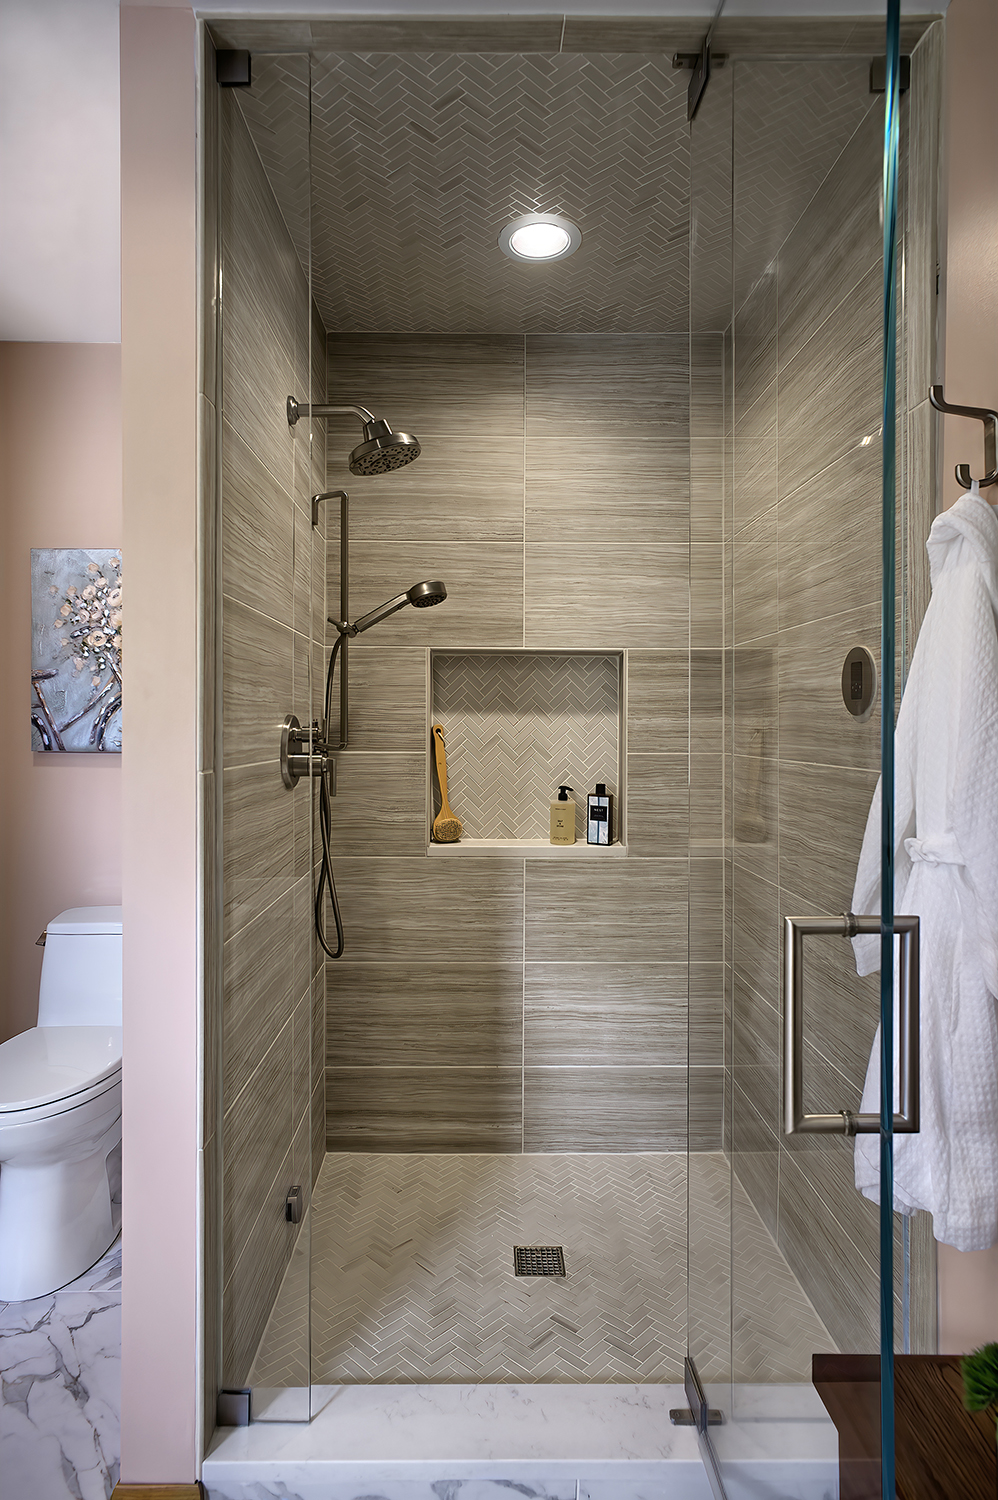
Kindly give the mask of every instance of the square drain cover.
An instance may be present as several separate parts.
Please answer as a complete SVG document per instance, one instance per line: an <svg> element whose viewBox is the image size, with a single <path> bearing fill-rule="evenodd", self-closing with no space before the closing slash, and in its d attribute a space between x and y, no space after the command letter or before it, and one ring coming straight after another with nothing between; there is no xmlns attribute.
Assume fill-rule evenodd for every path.
<svg viewBox="0 0 998 1500"><path fill-rule="evenodd" d="M566 1276L563 1248L559 1246L514 1246L514 1267L516 1276Z"/></svg>

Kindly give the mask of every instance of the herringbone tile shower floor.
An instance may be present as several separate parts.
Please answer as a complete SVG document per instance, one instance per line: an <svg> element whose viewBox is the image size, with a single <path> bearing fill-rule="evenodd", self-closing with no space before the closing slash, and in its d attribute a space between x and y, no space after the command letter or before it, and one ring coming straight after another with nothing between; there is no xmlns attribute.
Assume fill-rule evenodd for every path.
<svg viewBox="0 0 998 1500"><path fill-rule="evenodd" d="M319 1384L468 1382L657 1383L680 1381L687 1338L687 1164L684 1155L413 1155L327 1154L314 1191L311 1213L312 1382ZM737 1238L735 1360L738 1380L809 1380L811 1351L835 1347L771 1237L736 1184ZM698 1224L692 1239L691 1315L699 1361L706 1378L722 1378L728 1368L731 1269L728 1250L727 1163L718 1153L692 1157ZM308 1240L304 1234L260 1345L249 1383L269 1387L303 1384ZM513 1244L555 1244L565 1247L566 1278L515 1278Z"/></svg>

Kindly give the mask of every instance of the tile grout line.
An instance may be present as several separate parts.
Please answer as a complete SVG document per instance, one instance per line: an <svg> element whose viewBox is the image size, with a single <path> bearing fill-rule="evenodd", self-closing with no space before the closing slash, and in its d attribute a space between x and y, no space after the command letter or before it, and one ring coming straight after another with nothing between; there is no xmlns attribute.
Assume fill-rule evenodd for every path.
<svg viewBox="0 0 998 1500"><path fill-rule="evenodd" d="M527 861L524 857L523 864L522 891L522 918L521 929L522 953L521 976L521 1147L521 1155L525 1154L525 1078L526 1068L525 1045L525 991L526 969L526 897Z"/></svg>
<svg viewBox="0 0 998 1500"><path fill-rule="evenodd" d="M521 407L522 437L522 507L521 530L522 562L522 600L521 615L522 625L521 642L522 648L526 649L527 582L526 565L527 539L527 367L528 346L526 333L522 340L522 364Z"/></svg>
<svg viewBox="0 0 998 1500"><path fill-rule="evenodd" d="M781 611L780 606L780 506L783 499L780 466L780 392L786 381L781 379L780 360L780 262L777 256L776 284L774 289L776 374L774 379L775 393L776 489L777 501L774 535L775 570L775 591L777 638L775 649L776 665L775 765L774 770L776 815L775 844L777 902L777 951L779 954L779 921L782 903L781 838L780 713L780 667L781 663L780 634ZM785 1149L784 1141L778 1136L777 1143L776 1201L774 1213L777 1245L780 1237L780 1192L782 1160ZM781 1110L783 1104L782 1081L777 1073L776 1101Z"/></svg>

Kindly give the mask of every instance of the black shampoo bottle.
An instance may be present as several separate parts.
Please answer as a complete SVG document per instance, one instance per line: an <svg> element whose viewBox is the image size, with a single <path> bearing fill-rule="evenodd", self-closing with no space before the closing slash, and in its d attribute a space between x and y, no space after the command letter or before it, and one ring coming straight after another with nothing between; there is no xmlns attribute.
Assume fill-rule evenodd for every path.
<svg viewBox="0 0 998 1500"><path fill-rule="evenodd" d="M610 845L613 841L613 796L607 793L606 784L599 783L587 799L587 842L591 844Z"/></svg>

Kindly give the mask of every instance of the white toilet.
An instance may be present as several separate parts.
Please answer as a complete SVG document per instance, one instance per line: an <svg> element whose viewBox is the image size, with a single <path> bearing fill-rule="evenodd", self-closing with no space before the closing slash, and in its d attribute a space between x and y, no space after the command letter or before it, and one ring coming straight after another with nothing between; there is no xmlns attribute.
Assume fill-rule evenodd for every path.
<svg viewBox="0 0 998 1500"><path fill-rule="evenodd" d="M112 1202L106 1160L121 1141L122 930L121 907L85 907L66 910L48 924L42 964L37 1026L0 1044L0 1301L17 1301L43 1296L72 1281L100 1259L118 1234L121 1206Z"/></svg>

